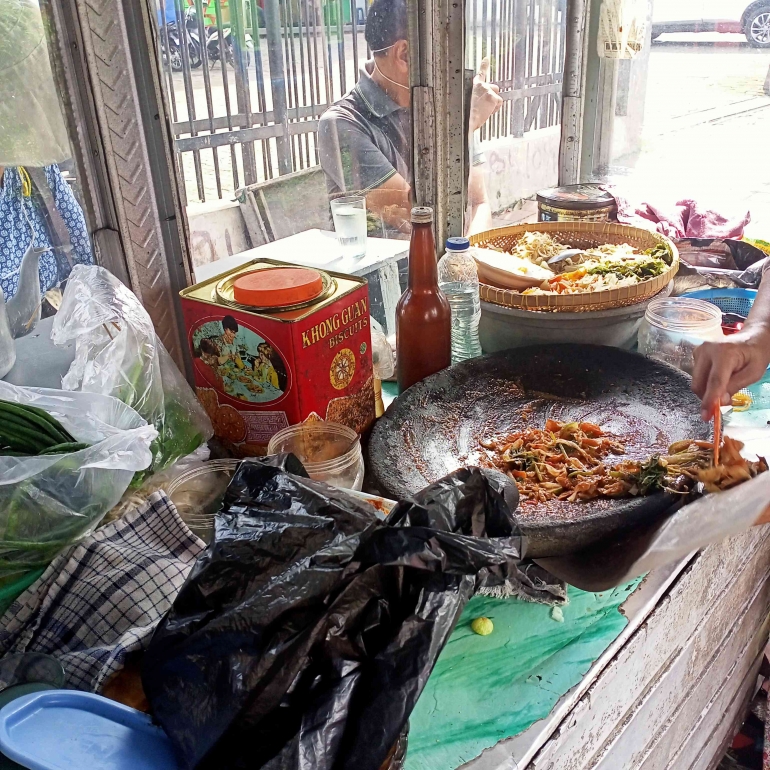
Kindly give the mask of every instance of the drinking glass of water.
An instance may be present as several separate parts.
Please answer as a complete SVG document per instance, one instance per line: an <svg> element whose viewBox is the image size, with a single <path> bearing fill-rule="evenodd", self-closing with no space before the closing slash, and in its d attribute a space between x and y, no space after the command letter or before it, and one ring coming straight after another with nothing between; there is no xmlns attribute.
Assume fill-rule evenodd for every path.
<svg viewBox="0 0 770 770"><path fill-rule="evenodd" d="M365 256L366 251L367 225L365 196L345 196L331 201L331 208L335 230L340 247L342 257L349 258Z"/></svg>

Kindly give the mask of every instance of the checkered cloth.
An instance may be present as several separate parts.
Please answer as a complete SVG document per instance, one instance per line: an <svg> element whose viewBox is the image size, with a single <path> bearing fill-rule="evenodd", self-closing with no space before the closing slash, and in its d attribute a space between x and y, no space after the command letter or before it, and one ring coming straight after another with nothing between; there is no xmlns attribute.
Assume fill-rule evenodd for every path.
<svg viewBox="0 0 770 770"><path fill-rule="evenodd" d="M184 524L170 500L163 492L156 492L142 505L66 550L53 561L44 574L11 605L0 621L0 654L36 652L54 655L64 666L68 688L99 692L110 677L123 667L127 654L146 647L157 624L170 607L204 545Z"/></svg>

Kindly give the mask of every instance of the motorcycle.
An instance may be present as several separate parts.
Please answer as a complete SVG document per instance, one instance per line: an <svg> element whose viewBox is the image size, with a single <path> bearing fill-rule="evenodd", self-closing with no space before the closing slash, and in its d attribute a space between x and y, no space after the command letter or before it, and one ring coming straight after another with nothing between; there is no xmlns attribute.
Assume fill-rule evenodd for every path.
<svg viewBox="0 0 770 770"><path fill-rule="evenodd" d="M183 48L182 40L184 38L187 50L190 69L199 68L202 64L202 48L198 32L194 9L188 9L185 13L184 23L181 29L176 21L166 23L160 33L161 50L164 62L168 62L173 72L181 72L183 68Z"/></svg>
<svg viewBox="0 0 770 770"><path fill-rule="evenodd" d="M225 52L224 60L232 66L235 66L235 55L237 40L230 27L223 27L221 38L216 24L209 24L204 27L207 58L211 69L218 62L222 62L223 58L221 49L223 43ZM188 27L195 30L196 39L200 38L200 30L195 9L190 6L185 15ZM251 65L251 53L254 49L253 38L249 33L245 33L246 63L247 67Z"/></svg>
<svg viewBox="0 0 770 770"><path fill-rule="evenodd" d="M222 62L220 38L217 27L209 27L207 30L207 53L211 68L217 62ZM230 28L223 29L222 39L224 43L225 51L225 59L227 63L234 67L235 65L235 50L236 40ZM246 56L246 66L251 66L251 52L254 48L253 44L253 40L250 34L246 32L245 36Z"/></svg>

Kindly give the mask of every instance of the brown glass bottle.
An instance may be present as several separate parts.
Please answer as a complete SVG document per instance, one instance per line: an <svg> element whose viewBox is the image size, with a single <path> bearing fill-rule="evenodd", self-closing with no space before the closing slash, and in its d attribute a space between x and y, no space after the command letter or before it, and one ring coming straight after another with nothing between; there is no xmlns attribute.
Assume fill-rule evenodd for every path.
<svg viewBox="0 0 770 770"><path fill-rule="evenodd" d="M451 308L446 298L439 288L435 244L432 227L433 219L433 210L425 207L412 208L412 231L409 256L408 288L399 300L396 310L397 355L397 375L399 392L450 365L451 361Z"/></svg>

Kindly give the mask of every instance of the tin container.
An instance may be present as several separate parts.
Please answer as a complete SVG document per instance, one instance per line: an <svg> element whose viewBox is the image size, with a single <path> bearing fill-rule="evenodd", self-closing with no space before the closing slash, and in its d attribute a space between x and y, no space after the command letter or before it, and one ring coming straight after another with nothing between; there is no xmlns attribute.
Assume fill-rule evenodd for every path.
<svg viewBox="0 0 770 770"><path fill-rule="evenodd" d="M617 209L615 201L612 195L605 191L597 184L577 184L543 190L537 193L538 209L538 221L576 221L591 222L608 221L615 218Z"/></svg>
<svg viewBox="0 0 770 770"><path fill-rule="evenodd" d="M320 418L345 425L362 434L373 422L375 413L368 293L365 279L263 259L259 259L182 291L180 297L193 363L197 396L212 419L216 436L237 457L265 455L271 436L288 426Z"/></svg>

